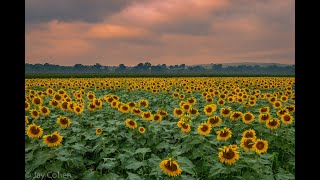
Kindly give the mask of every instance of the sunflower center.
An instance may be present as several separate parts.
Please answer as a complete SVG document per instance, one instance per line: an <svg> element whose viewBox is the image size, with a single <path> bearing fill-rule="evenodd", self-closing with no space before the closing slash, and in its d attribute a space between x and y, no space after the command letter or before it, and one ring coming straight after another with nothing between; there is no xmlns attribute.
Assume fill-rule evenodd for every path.
<svg viewBox="0 0 320 180"><path fill-rule="evenodd" d="M49 112L48 111L46 108L42 108L42 112L45 113Z"/></svg>
<svg viewBox="0 0 320 180"><path fill-rule="evenodd" d="M229 114L230 112L230 110L229 109L225 109L221 112L224 114Z"/></svg>
<svg viewBox="0 0 320 180"><path fill-rule="evenodd" d="M253 144L249 144L253 142L251 141L253 140L249 139L244 142L245 147L250 148L248 149L252 148Z"/></svg>
<svg viewBox="0 0 320 180"><path fill-rule="evenodd" d="M60 100L61 98L61 96L60 95L56 95L55 98L56 100Z"/></svg>
<svg viewBox="0 0 320 180"><path fill-rule="evenodd" d="M232 159L235 155L235 154L230 148L228 152L223 152L223 157L226 159Z"/></svg>
<svg viewBox="0 0 320 180"><path fill-rule="evenodd" d="M202 125L201 131L202 130L204 132L205 132L210 128L206 125Z"/></svg>
<svg viewBox="0 0 320 180"><path fill-rule="evenodd" d="M146 102L142 102L140 103L142 106L146 106Z"/></svg>
<svg viewBox="0 0 320 180"><path fill-rule="evenodd" d="M278 107L280 106L280 103L275 103L275 106Z"/></svg>
<svg viewBox="0 0 320 180"><path fill-rule="evenodd" d="M64 125L68 124L68 120L65 118L61 118L60 121L61 124Z"/></svg>
<svg viewBox="0 0 320 180"><path fill-rule="evenodd" d="M128 107L127 106L123 106L122 109L126 111L127 109L128 111Z"/></svg>
<svg viewBox="0 0 320 180"><path fill-rule="evenodd" d="M147 118L151 117L150 116L150 115L151 114L147 113L143 115Z"/></svg>
<svg viewBox="0 0 320 180"><path fill-rule="evenodd" d="M40 129L34 126L33 125L30 129L31 133L35 135L37 135L40 131Z"/></svg>
<svg viewBox="0 0 320 180"><path fill-rule="evenodd" d="M277 121L275 120L271 120L268 124L271 126L276 126L277 125Z"/></svg>
<svg viewBox="0 0 320 180"><path fill-rule="evenodd" d="M29 106L27 102L25 102L25 108L28 108Z"/></svg>
<svg viewBox="0 0 320 180"><path fill-rule="evenodd" d="M171 171L176 171L178 169L175 163L172 163L171 161L171 164L169 160L165 165L166 169L169 169Z"/></svg>
<svg viewBox="0 0 320 180"><path fill-rule="evenodd" d="M144 128L140 128L139 131L142 132L144 131Z"/></svg>
<svg viewBox="0 0 320 180"><path fill-rule="evenodd" d="M156 115L155 117L154 115L154 120L159 120L160 118L160 117Z"/></svg>
<svg viewBox="0 0 320 180"><path fill-rule="evenodd" d="M209 120L211 124L215 124L219 122L218 121L219 119L215 117L211 118L209 119L211 120Z"/></svg>
<svg viewBox="0 0 320 180"><path fill-rule="evenodd" d="M90 108L95 108L95 105L94 104L90 104Z"/></svg>
<svg viewBox="0 0 320 180"><path fill-rule="evenodd" d="M258 142L256 145L256 147L260 150L262 150L264 147L265 146L263 142Z"/></svg>
<svg viewBox="0 0 320 180"><path fill-rule="evenodd" d="M93 99L93 95L90 94L88 97L90 98L88 99Z"/></svg>
<svg viewBox="0 0 320 180"><path fill-rule="evenodd" d="M58 102L57 101L53 101L52 104L53 106L57 106L58 104Z"/></svg>
<svg viewBox="0 0 320 180"><path fill-rule="evenodd" d="M220 134L221 137L228 137L226 136L230 133L227 131L223 130Z"/></svg>
<svg viewBox="0 0 320 180"><path fill-rule="evenodd" d="M253 134L254 133L248 132L245 134L245 138L253 138L254 137Z"/></svg>
<svg viewBox="0 0 320 180"><path fill-rule="evenodd" d="M252 115L250 114L246 114L244 117L244 119L248 121L252 119Z"/></svg>
<svg viewBox="0 0 320 180"><path fill-rule="evenodd" d="M67 109L68 107L67 108L68 103L67 102L63 102L65 103L62 103L62 108Z"/></svg>
<svg viewBox="0 0 320 180"><path fill-rule="evenodd" d="M190 112L192 113L190 114L196 114L198 112L194 109L193 108Z"/></svg>
<svg viewBox="0 0 320 180"><path fill-rule="evenodd" d="M266 115L262 115L261 119L263 120L267 120L269 117L269 115L265 114Z"/></svg>
<svg viewBox="0 0 320 180"><path fill-rule="evenodd" d="M240 117L240 113L234 113L233 117L236 118Z"/></svg>
<svg viewBox="0 0 320 180"><path fill-rule="evenodd" d="M176 112L178 115L182 114L182 112L179 108Z"/></svg>
<svg viewBox="0 0 320 180"><path fill-rule="evenodd" d="M160 115L162 115L162 116L166 115L166 113L162 111L161 110Z"/></svg>
<svg viewBox="0 0 320 180"><path fill-rule="evenodd" d="M39 98L35 98L34 101L35 104L40 104L40 102L41 102Z"/></svg>
<svg viewBox="0 0 320 180"><path fill-rule="evenodd" d="M209 107L205 110L209 113L212 112L212 108L210 107Z"/></svg>
<svg viewBox="0 0 320 180"><path fill-rule="evenodd" d="M290 112L294 110L294 107L289 107L287 108Z"/></svg>
<svg viewBox="0 0 320 180"><path fill-rule="evenodd" d="M101 133L102 130L101 129L97 129L97 132L100 133Z"/></svg>
<svg viewBox="0 0 320 180"><path fill-rule="evenodd" d="M184 105L184 109L189 109L191 107L188 105Z"/></svg>
<svg viewBox="0 0 320 180"><path fill-rule="evenodd" d="M52 135L47 137L47 141L51 142L49 143L54 143L58 141L58 136L54 134L55 135Z"/></svg>
<svg viewBox="0 0 320 180"><path fill-rule="evenodd" d="M109 98L108 101L108 102L112 102L113 100L113 98Z"/></svg>
<svg viewBox="0 0 320 180"><path fill-rule="evenodd" d="M95 103L98 107L101 103L99 101L96 101Z"/></svg>
<svg viewBox="0 0 320 180"><path fill-rule="evenodd" d="M135 124L135 122L131 120L130 119L129 124L132 126L136 125Z"/></svg>
<svg viewBox="0 0 320 180"><path fill-rule="evenodd" d="M135 105L132 101L130 104L129 102L129 106L133 107Z"/></svg>
<svg viewBox="0 0 320 180"><path fill-rule="evenodd" d="M38 112L36 111L32 111L32 114L35 116L39 115L38 114Z"/></svg>
<svg viewBox="0 0 320 180"><path fill-rule="evenodd" d="M282 118L284 118L284 121L290 121L290 116L286 115Z"/></svg>
<svg viewBox="0 0 320 180"><path fill-rule="evenodd" d="M187 101L190 103L193 103L194 101L195 100L191 99Z"/></svg>
<svg viewBox="0 0 320 180"><path fill-rule="evenodd" d="M75 110L77 111L75 112L80 112L80 108L77 107Z"/></svg>
<svg viewBox="0 0 320 180"><path fill-rule="evenodd" d="M188 125L187 125L184 123L181 124L181 125L184 129L188 129Z"/></svg>

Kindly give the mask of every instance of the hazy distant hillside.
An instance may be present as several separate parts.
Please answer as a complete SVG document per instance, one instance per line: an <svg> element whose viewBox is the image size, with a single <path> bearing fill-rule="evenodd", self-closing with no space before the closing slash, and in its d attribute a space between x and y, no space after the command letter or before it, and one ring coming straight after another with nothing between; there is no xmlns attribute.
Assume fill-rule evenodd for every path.
<svg viewBox="0 0 320 180"><path fill-rule="evenodd" d="M188 65L191 66L197 66L210 67L214 64L222 64L222 67L237 66L241 65L252 66L258 65L262 67L266 67L274 65L281 67L291 66L294 64L288 64L272 63L264 63L248 62L244 62L240 63L218 63L204 64Z"/></svg>

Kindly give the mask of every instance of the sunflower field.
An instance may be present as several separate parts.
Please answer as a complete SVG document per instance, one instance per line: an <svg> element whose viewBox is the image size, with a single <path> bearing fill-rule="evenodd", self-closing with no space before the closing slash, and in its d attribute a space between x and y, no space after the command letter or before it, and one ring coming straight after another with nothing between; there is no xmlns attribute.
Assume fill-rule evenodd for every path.
<svg viewBox="0 0 320 180"><path fill-rule="evenodd" d="M33 179L36 175L52 173L68 174L68 179L127 179L131 180L150 179L266 179L295 179L295 77L182 77L178 78L56 78L25 79L25 179ZM58 175L55 179L64 179Z"/></svg>

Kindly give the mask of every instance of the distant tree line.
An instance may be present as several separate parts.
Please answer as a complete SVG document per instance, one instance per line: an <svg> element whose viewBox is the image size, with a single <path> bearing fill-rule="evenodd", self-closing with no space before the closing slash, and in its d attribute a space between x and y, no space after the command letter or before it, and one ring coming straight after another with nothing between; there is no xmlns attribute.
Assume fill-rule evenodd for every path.
<svg viewBox="0 0 320 180"><path fill-rule="evenodd" d="M83 73L88 74L92 73L111 74L180 74L228 74L255 74L257 75L262 74L266 74L291 75L295 74L295 65L282 66L272 65L268 66L250 65L245 65L231 66L223 67L222 64L215 64L204 66L197 65L195 66L188 66L184 64L167 66L166 64L153 65L148 62L140 63L135 66L127 66L123 64L119 64L118 66L104 66L98 63L94 65L88 65L76 64L73 66L63 66L45 63L43 64L25 64L25 73L34 73L32 74L43 73L65 74L72 73Z"/></svg>

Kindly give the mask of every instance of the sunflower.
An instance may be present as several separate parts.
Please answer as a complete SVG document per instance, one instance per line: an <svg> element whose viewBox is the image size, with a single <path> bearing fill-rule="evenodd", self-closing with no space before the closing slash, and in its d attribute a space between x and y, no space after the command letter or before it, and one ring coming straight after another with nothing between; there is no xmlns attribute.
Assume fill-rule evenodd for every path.
<svg viewBox="0 0 320 180"><path fill-rule="evenodd" d="M28 111L30 108L30 103L26 101L25 102L25 111Z"/></svg>
<svg viewBox="0 0 320 180"><path fill-rule="evenodd" d="M282 103L280 101L275 101L277 102L274 102L273 106L276 110L277 109L282 107Z"/></svg>
<svg viewBox="0 0 320 180"><path fill-rule="evenodd" d="M198 109L194 108L190 108L188 111L188 113L193 115L198 116L199 114Z"/></svg>
<svg viewBox="0 0 320 180"><path fill-rule="evenodd" d="M268 148L268 142L266 141L261 139L257 139L254 145L253 146L256 152L259 154L266 152Z"/></svg>
<svg viewBox="0 0 320 180"><path fill-rule="evenodd" d="M79 107L79 105L75 105L73 110L75 113L76 114L81 114L83 112L83 108Z"/></svg>
<svg viewBox="0 0 320 180"><path fill-rule="evenodd" d="M153 120L157 122L161 122L162 118L162 116L158 114L157 114L153 116Z"/></svg>
<svg viewBox="0 0 320 180"><path fill-rule="evenodd" d="M191 97L187 99L187 102L192 105L194 105L196 102L196 98L192 97Z"/></svg>
<svg viewBox="0 0 320 180"><path fill-rule="evenodd" d="M62 101L60 104L60 109L64 111L67 111L68 109L68 102L66 101Z"/></svg>
<svg viewBox="0 0 320 180"><path fill-rule="evenodd" d="M53 89L51 88L47 88L49 89L46 89L47 94L51 96L52 95L55 93Z"/></svg>
<svg viewBox="0 0 320 180"><path fill-rule="evenodd" d="M157 110L156 113L162 116L163 117L164 117L168 116L168 112L167 112L164 110Z"/></svg>
<svg viewBox="0 0 320 180"><path fill-rule="evenodd" d="M153 114L152 116L151 112L143 112L141 115L142 119L149 121L149 120L153 120Z"/></svg>
<svg viewBox="0 0 320 180"><path fill-rule="evenodd" d="M188 110L192 108L190 104L185 102L182 106L182 109L187 112Z"/></svg>
<svg viewBox="0 0 320 180"><path fill-rule="evenodd" d="M255 100L251 100L247 103L250 104L248 105L252 107L256 105L256 101Z"/></svg>
<svg viewBox="0 0 320 180"><path fill-rule="evenodd" d="M59 94L57 93L53 95L53 99L59 102L62 100L62 96Z"/></svg>
<svg viewBox="0 0 320 180"><path fill-rule="evenodd" d="M269 113L270 111L270 107L268 106L264 106L266 107L263 107L259 109L259 113L262 113L260 114L265 113Z"/></svg>
<svg viewBox="0 0 320 180"><path fill-rule="evenodd" d="M98 108L102 108L102 101L103 100L94 98L93 101L97 109Z"/></svg>
<svg viewBox="0 0 320 180"><path fill-rule="evenodd" d="M230 96L227 98L227 102L230 103L234 102L235 100L236 99L232 96Z"/></svg>
<svg viewBox="0 0 320 180"><path fill-rule="evenodd" d="M87 107L89 107L87 108L91 111L94 111L96 108L95 104L92 102L90 102Z"/></svg>
<svg viewBox="0 0 320 180"><path fill-rule="evenodd" d="M40 116L40 114L37 110L33 109L29 111L31 116L33 117L31 118L38 119Z"/></svg>
<svg viewBox="0 0 320 180"><path fill-rule="evenodd" d="M130 106L126 104L124 104L119 108L118 109L119 111L123 113L129 113L130 111Z"/></svg>
<svg viewBox="0 0 320 180"><path fill-rule="evenodd" d="M180 127L181 131L185 133L187 133L191 131L191 125L180 120L179 122L178 120L178 127Z"/></svg>
<svg viewBox="0 0 320 180"><path fill-rule="evenodd" d="M50 109L48 107L42 106L40 108L39 106L40 113L41 115L48 116L50 113Z"/></svg>
<svg viewBox="0 0 320 180"><path fill-rule="evenodd" d="M180 167L179 166L178 162L172 159L173 158L169 158L166 160L164 160L160 162L160 167L164 173L165 172L168 176L176 176L180 175L182 171Z"/></svg>
<svg viewBox="0 0 320 180"><path fill-rule="evenodd" d="M219 148L220 152L219 151L218 155L220 162L230 165L234 164L238 159L239 161L239 152L235 150L232 148L231 148L224 146L223 148Z"/></svg>
<svg viewBox="0 0 320 180"><path fill-rule="evenodd" d="M41 98L39 97L35 97L32 99L32 103L36 106L41 106L43 102Z"/></svg>
<svg viewBox="0 0 320 180"><path fill-rule="evenodd" d="M90 90L87 94L87 98L90 102L91 101L95 98L95 94L91 91Z"/></svg>
<svg viewBox="0 0 320 180"><path fill-rule="evenodd" d="M272 118L271 117L269 113L264 113L266 114L259 114L259 122L264 123L268 120Z"/></svg>
<svg viewBox="0 0 320 180"><path fill-rule="evenodd" d="M178 98L179 97L179 93L176 92L172 94L173 99L174 98Z"/></svg>
<svg viewBox="0 0 320 180"><path fill-rule="evenodd" d="M59 101L58 101L54 99L53 99L48 103L54 108L59 107Z"/></svg>
<svg viewBox="0 0 320 180"><path fill-rule="evenodd" d="M217 107L215 104L210 104L205 106L203 112L204 110L205 114L209 116L213 114L212 113L216 111Z"/></svg>
<svg viewBox="0 0 320 180"><path fill-rule="evenodd" d="M28 134L29 138L39 138L41 137L43 133L43 129L39 126L38 126L33 123L31 124L29 124L26 130L27 132L27 136Z"/></svg>
<svg viewBox="0 0 320 180"><path fill-rule="evenodd" d="M223 99L219 99L217 102L218 105L222 105L221 106L225 104L225 101Z"/></svg>
<svg viewBox="0 0 320 180"><path fill-rule="evenodd" d="M279 127L280 123L280 121L276 118L272 118L274 119L270 119L266 121L266 124L267 128L272 129L270 130L277 129Z"/></svg>
<svg viewBox="0 0 320 180"><path fill-rule="evenodd" d="M206 98L206 102L211 103L213 103L213 99L210 97L211 98Z"/></svg>
<svg viewBox="0 0 320 180"><path fill-rule="evenodd" d="M239 112L235 112L231 113L230 118L231 120L236 121L242 117L242 112L238 111Z"/></svg>
<svg viewBox="0 0 320 180"><path fill-rule="evenodd" d="M47 144L49 148L50 147L61 145L59 144L62 142L63 136L62 136L57 132L56 131L52 133L53 134L43 136L44 142L44 144Z"/></svg>
<svg viewBox="0 0 320 180"><path fill-rule="evenodd" d="M286 114L281 117L281 121L285 124L291 124L294 119L293 116L290 115L290 114Z"/></svg>
<svg viewBox="0 0 320 180"><path fill-rule="evenodd" d="M220 110L220 114L221 116L226 118L226 117L230 116L230 115L232 112L230 107L225 107L227 108L221 108Z"/></svg>
<svg viewBox="0 0 320 180"><path fill-rule="evenodd" d="M183 94L179 94L179 99L181 99L181 100L185 98L185 95Z"/></svg>
<svg viewBox="0 0 320 180"><path fill-rule="evenodd" d="M289 114L289 110L285 108L281 108L283 109L278 110L276 114L280 117L281 117L286 114Z"/></svg>
<svg viewBox="0 0 320 180"><path fill-rule="evenodd" d="M127 104L130 108L131 109L135 107L136 107L136 103L134 102L128 102Z"/></svg>
<svg viewBox="0 0 320 180"><path fill-rule="evenodd" d="M71 122L69 118L64 116L61 116L57 118L57 123L61 125L60 126L63 128L67 128L66 127L70 126Z"/></svg>
<svg viewBox="0 0 320 180"><path fill-rule="evenodd" d="M117 100L113 99L111 103L110 103L113 108L117 108L120 102Z"/></svg>
<svg viewBox="0 0 320 180"><path fill-rule="evenodd" d="M288 100L288 97L284 95L283 94L280 98L280 101L285 102L289 101Z"/></svg>
<svg viewBox="0 0 320 180"><path fill-rule="evenodd" d="M28 116L25 116L25 125L28 125L29 123Z"/></svg>
<svg viewBox="0 0 320 180"><path fill-rule="evenodd" d="M286 106L285 109L287 109L290 113L295 112L295 106L293 105L289 105L291 106Z"/></svg>
<svg viewBox="0 0 320 180"><path fill-rule="evenodd" d="M223 140L226 141L230 138L232 137L232 132L229 128L225 127L221 130L216 132L217 136L218 141L219 140Z"/></svg>
<svg viewBox="0 0 320 180"><path fill-rule="evenodd" d="M209 123L203 122L205 123L202 123L199 125L197 131L198 129L199 134L204 135L206 135L210 133L211 129L211 125Z"/></svg>
<svg viewBox="0 0 320 180"><path fill-rule="evenodd" d="M147 100L140 100L138 105L141 106L148 107L149 104Z"/></svg>
<svg viewBox="0 0 320 180"><path fill-rule="evenodd" d="M96 135L98 135L102 134L103 130L100 128L96 128Z"/></svg>
<svg viewBox="0 0 320 180"><path fill-rule="evenodd" d="M241 140L241 144L240 146L246 151L254 150L253 144L254 146L255 142L255 139L253 138L242 138Z"/></svg>
<svg viewBox="0 0 320 180"><path fill-rule="evenodd" d="M133 129L137 127L137 125L136 121L133 120L128 118L129 119L126 119L125 123L127 127L130 127L128 128Z"/></svg>
<svg viewBox="0 0 320 180"><path fill-rule="evenodd" d="M142 134L146 133L144 132L146 131L144 127L140 126L139 128L139 132Z"/></svg>
<svg viewBox="0 0 320 180"><path fill-rule="evenodd" d="M215 127L220 125L222 121L222 119L216 115L215 116L209 117L208 120L208 124L212 125L211 126L211 127Z"/></svg>
<svg viewBox="0 0 320 180"><path fill-rule="evenodd" d="M254 121L255 116L251 113L250 112L246 112L248 113L244 113L242 116L242 119L243 123L248 124Z"/></svg>
<svg viewBox="0 0 320 180"><path fill-rule="evenodd" d="M242 138L249 138L256 139L256 134L255 130L251 129L244 131L242 135Z"/></svg>
<svg viewBox="0 0 320 180"><path fill-rule="evenodd" d="M184 115L184 113L182 109L180 108L175 108L173 112L174 116L180 117Z"/></svg>

